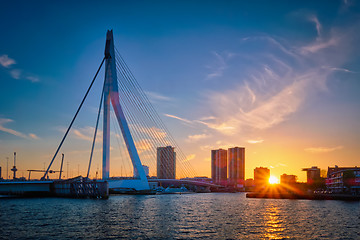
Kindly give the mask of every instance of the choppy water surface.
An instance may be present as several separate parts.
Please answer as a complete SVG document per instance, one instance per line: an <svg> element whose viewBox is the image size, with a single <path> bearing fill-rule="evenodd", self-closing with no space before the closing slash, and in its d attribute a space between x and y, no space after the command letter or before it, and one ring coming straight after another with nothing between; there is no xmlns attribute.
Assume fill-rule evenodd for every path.
<svg viewBox="0 0 360 240"><path fill-rule="evenodd" d="M210 193L208 194L130 196L123 195L113 196L106 200L61 199L57 198L29 199L0 199L0 239L360 239L360 202L328 201L255 199L247 199L244 193Z"/></svg>

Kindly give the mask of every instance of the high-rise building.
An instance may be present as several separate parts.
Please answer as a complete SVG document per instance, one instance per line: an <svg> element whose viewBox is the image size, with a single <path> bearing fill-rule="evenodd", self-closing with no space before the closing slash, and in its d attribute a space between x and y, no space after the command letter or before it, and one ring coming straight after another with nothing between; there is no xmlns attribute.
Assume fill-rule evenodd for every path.
<svg viewBox="0 0 360 240"><path fill-rule="evenodd" d="M229 184L230 184L237 187L244 187L245 173L245 148L243 147L235 147L233 148L229 148L228 151L228 178Z"/></svg>
<svg viewBox="0 0 360 240"><path fill-rule="evenodd" d="M176 152L174 151L174 147L170 146L166 146L168 147L158 147L157 150L157 177L160 179L175 179L176 171Z"/></svg>
<svg viewBox="0 0 360 240"><path fill-rule="evenodd" d="M270 173L270 169L261 167L258 167L254 169L254 180L256 187L260 187L265 185L269 183Z"/></svg>
<svg viewBox="0 0 360 240"><path fill-rule="evenodd" d="M213 150L212 149L211 154L212 177L214 183L225 185L227 182L227 151L223 149L219 149L217 150Z"/></svg>

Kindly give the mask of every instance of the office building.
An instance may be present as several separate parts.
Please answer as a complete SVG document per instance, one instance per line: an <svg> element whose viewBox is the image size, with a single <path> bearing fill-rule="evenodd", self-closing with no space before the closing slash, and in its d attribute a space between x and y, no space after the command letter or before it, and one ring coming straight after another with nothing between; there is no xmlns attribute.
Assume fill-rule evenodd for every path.
<svg viewBox="0 0 360 240"><path fill-rule="evenodd" d="M313 166L310 168L303 168L302 171L306 171L307 173L307 184L311 185L319 181L320 179L320 168L317 167L317 166Z"/></svg>
<svg viewBox="0 0 360 240"><path fill-rule="evenodd" d="M176 171L176 152L174 151L174 147L170 146L166 146L168 147L158 147L157 150L157 177L160 179L175 179Z"/></svg>
<svg viewBox="0 0 360 240"><path fill-rule="evenodd" d="M257 187L261 187L266 185L269 184L270 173L270 169L261 167L258 167L254 169L254 182L256 186Z"/></svg>
<svg viewBox="0 0 360 240"><path fill-rule="evenodd" d="M287 185L295 184L296 182L297 177L295 175L291 175L283 174L280 177L280 184L289 184Z"/></svg>
<svg viewBox="0 0 360 240"><path fill-rule="evenodd" d="M212 150L211 153L211 158L212 174L212 178L213 182L218 184L225 185L227 184L227 151L223 149L220 149L216 150Z"/></svg>
<svg viewBox="0 0 360 240"><path fill-rule="evenodd" d="M228 181L230 185L237 187L244 187L245 173L245 148L241 147L236 147L232 148L228 148Z"/></svg>

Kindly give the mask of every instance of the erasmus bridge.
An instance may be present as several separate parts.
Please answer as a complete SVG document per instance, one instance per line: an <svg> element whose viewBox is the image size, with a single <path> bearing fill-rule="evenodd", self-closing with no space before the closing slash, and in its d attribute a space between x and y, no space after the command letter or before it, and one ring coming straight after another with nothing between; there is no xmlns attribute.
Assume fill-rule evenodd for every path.
<svg viewBox="0 0 360 240"><path fill-rule="evenodd" d="M105 74L93 136L86 178L84 179L89 179L89 175L92 164L94 150L101 114L102 112L103 118L102 151L102 180L107 183L110 190L124 189L139 192L146 192L151 190L149 182L165 183L178 185L184 184L207 188L219 186L206 182L196 181L188 179L148 179L144 169L143 165L149 166L153 170L157 168L157 148L169 146L176 148L176 174L177 178L193 177L197 174L164 124L122 57L114 45L113 30L107 31L104 56L89 87L86 92L77 110L44 174L41 180L45 182L49 179L49 173L55 172L51 168L77 117L101 69L104 65ZM120 177L110 177L110 122L111 118L115 128L120 130L123 144L118 143L120 151L129 153L127 154L122 154L122 158L129 158L133 170L131 170L133 177L128 178ZM63 182L58 182L59 188L63 189ZM60 176L60 181L63 163L61 161ZM170 168L170 166L165 164L164 168ZM170 171L175 171L172 169L164 169ZM2 187L0 183L0 194Z"/></svg>

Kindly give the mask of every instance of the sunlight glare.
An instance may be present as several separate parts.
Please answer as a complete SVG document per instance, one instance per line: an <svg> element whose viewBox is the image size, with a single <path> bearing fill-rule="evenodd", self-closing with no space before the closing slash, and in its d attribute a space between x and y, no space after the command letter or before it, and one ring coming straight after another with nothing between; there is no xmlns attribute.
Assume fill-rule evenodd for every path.
<svg viewBox="0 0 360 240"><path fill-rule="evenodd" d="M274 176L270 176L269 181L270 184L275 184L279 183L279 182L278 178Z"/></svg>

